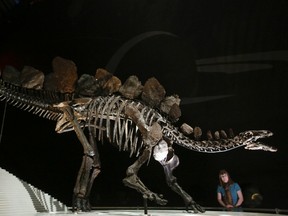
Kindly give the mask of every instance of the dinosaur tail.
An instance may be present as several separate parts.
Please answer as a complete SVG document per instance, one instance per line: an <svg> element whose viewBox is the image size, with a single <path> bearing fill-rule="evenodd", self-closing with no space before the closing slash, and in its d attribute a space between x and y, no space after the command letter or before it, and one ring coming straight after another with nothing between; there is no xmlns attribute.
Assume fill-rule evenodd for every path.
<svg viewBox="0 0 288 216"><path fill-rule="evenodd" d="M53 104L63 101L67 100L71 100L72 95L59 93L57 92L42 90L30 89L15 85L4 81L4 80L0 79L0 100L5 101L9 104L23 110L39 115L39 116L53 120L57 120L62 114L61 110L53 106Z"/></svg>

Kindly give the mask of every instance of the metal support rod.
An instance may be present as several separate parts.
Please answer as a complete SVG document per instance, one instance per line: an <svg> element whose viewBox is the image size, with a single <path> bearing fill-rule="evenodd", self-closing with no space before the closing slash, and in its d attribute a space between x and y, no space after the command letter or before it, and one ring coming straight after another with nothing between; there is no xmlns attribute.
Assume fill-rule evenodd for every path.
<svg viewBox="0 0 288 216"><path fill-rule="evenodd" d="M144 209L144 215L148 215L147 202L147 196L145 195L143 195L143 199Z"/></svg>

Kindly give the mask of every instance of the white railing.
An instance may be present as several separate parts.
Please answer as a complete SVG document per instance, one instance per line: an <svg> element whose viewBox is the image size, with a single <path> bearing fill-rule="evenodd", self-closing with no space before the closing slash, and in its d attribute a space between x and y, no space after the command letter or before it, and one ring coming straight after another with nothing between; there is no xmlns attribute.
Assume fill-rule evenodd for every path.
<svg viewBox="0 0 288 216"><path fill-rule="evenodd" d="M0 215L13 215L34 214L40 212L47 212L51 213L60 212L67 212L69 208L62 203L47 193L46 193L26 182L18 178L11 173L1 168L0 169Z"/></svg>

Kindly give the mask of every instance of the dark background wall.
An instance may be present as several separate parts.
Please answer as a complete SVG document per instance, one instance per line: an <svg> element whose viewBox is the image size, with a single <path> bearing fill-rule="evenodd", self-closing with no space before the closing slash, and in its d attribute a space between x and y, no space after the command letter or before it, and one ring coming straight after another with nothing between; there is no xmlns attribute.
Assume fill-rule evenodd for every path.
<svg viewBox="0 0 288 216"><path fill-rule="evenodd" d="M288 45L287 14L288 4L286 0L220 1L191 0L187 1L141 0L137 1L125 0L92 0L64 0L20 1L6 0L6 5L1 5L0 50L0 65L2 70L6 65L11 65L21 70L24 65L30 65L48 74L52 71L51 62L54 57L59 56L72 60L77 66L79 74L94 74L97 68L106 68L124 81L129 75L136 74L143 83L152 76L156 77L166 89L168 94L178 93L182 100L181 108L182 112L181 122L187 122L193 126L199 126L204 130L213 130L233 128L235 132L251 129L268 129L274 132L274 136L264 141L278 148L277 153L237 149L233 151L219 154L207 154L188 151L179 147L174 147L180 158L180 165L174 173L181 185L203 206L218 206L216 199L216 189L218 182L218 170L224 168L229 170L233 179L241 185L246 199L244 204L248 207L275 208L287 208L288 152L286 131L287 117ZM0 148L0 166L35 186L49 193L67 204L71 205L72 191L82 157L82 148L73 133L61 134L54 134L55 123L8 106ZM141 197L135 192L123 186L121 181L125 176L125 170L136 158L129 158L128 153L120 153L109 145L101 146L102 172L95 182L92 193L92 204L96 206L129 206L142 205ZM152 160L148 166L144 166L139 175L151 190L161 193L169 199L169 206L182 206L182 201L166 186L161 166ZM263 200L251 200L251 194L256 192L262 195ZM1 118L5 105L1 103Z"/></svg>

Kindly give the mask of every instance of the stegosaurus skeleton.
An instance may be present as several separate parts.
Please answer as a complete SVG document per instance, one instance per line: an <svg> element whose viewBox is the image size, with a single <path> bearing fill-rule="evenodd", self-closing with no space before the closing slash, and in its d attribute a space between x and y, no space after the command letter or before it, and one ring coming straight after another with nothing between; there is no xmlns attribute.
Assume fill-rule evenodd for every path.
<svg viewBox="0 0 288 216"><path fill-rule="evenodd" d="M204 208L195 202L190 195L185 192L178 184L173 174L173 170L178 166L179 160L172 147L174 143L194 151L209 153L215 153L227 151L240 147L244 147L250 150L261 150L275 152L275 148L263 144L256 141L260 138L272 136L272 132L265 130L254 130L243 132L233 137L221 137L216 139L200 140L191 139L182 133L166 118L157 110L145 105L143 102L124 98L125 97L115 95L105 96L99 96L92 98L73 98L73 95L56 93L43 90L26 89L0 80L0 99L20 108L49 119L57 121L56 128L56 133L61 133L74 130L83 147L84 153L81 167L79 171L74 189L73 208L76 211L80 210L85 211L90 211L89 196L94 180L100 172L101 165L97 148L96 142L108 138L109 142L116 144L120 150L130 151L131 155L135 154L138 158L126 171L127 176L123 179L123 183L127 186L134 189L143 194L147 199L152 200L161 205L165 205L168 202L162 196L151 191L142 183L137 174L142 165L150 160L151 154L163 166L168 186L174 191L181 196L186 206L187 212L190 208L195 212L205 212ZM88 136L83 132L86 127L88 130Z"/></svg>

